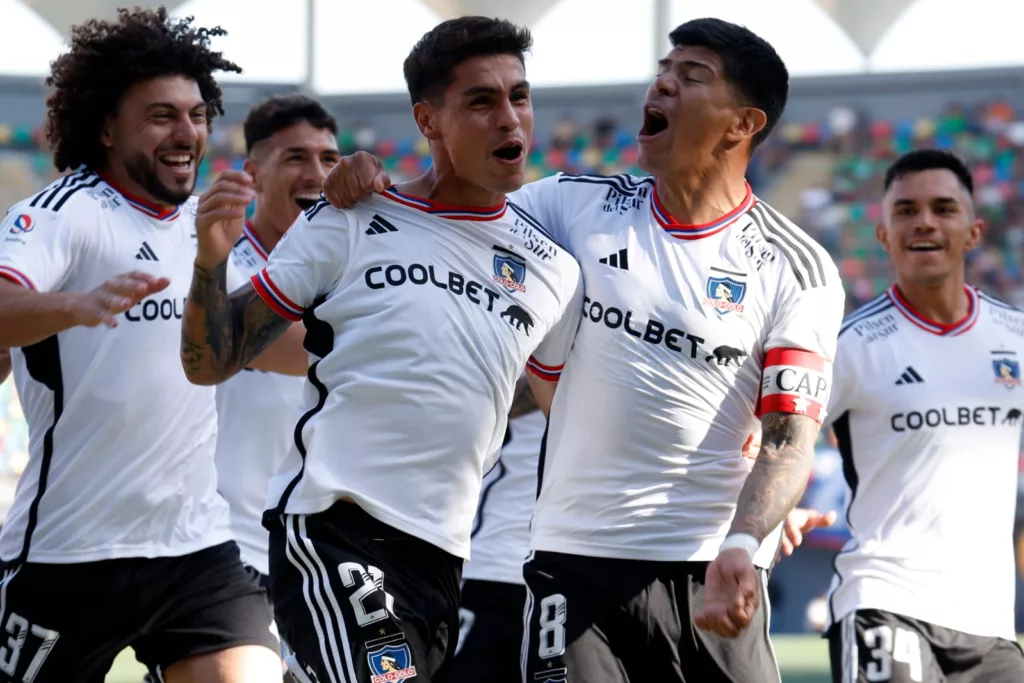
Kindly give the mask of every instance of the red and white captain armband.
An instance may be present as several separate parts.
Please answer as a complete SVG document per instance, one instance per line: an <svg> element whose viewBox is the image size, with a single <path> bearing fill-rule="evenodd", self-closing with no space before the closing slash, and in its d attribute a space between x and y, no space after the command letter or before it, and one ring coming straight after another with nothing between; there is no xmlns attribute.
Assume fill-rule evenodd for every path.
<svg viewBox="0 0 1024 683"><path fill-rule="evenodd" d="M813 352L796 349L776 349L767 351L756 413L758 417L773 412L806 415L821 424L830 395L832 380L832 363Z"/></svg>

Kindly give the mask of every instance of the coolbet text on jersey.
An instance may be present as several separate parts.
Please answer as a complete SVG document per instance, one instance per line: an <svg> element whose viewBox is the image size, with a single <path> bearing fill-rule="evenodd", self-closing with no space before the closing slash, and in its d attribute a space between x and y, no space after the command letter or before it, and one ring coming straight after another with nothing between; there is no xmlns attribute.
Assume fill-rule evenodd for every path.
<svg viewBox="0 0 1024 683"><path fill-rule="evenodd" d="M179 356L181 319L197 247L194 221L196 198L170 210L157 209L114 188L94 172L84 171L63 177L38 194L12 207L0 225L0 276L40 292L85 292L122 273L137 270L170 278L170 286L120 315L118 328L76 326L12 354L14 377L30 430L30 460L18 483L15 500L0 534L0 559L63 564L127 557L179 556L231 540L227 505L217 490L214 454L217 426L214 389L190 384L181 369ZM231 267L228 285L245 282Z"/></svg>
<svg viewBox="0 0 1024 683"><path fill-rule="evenodd" d="M216 457L220 492L228 502L231 514L231 528L240 549L243 562L265 575L269 574L268 561L269 534L262 524L262 516L266 507L268 484L278 470L294 440L294 432L304 379L250 369L245 369L216 388L217 409L219 421ZM246 226L232 253L232 260L236 268L243 276L250 277L266 266L267 253L250 226Z"/></svg>
<svg viewBox="0 0 1024 683"><path fill-rule="evenodd" d="M835 266L823 248L748 191L740 206L710 225L676 225L659 203L653 178L557 175L526 186L511 197L551 229L554 238L578 259L587 285L582 321L554 399L541 471L542 485L532 524L531 549L594 557L663 561L710 561L716 557L730 525L750 465L740 454L746 438L759 428L758 415L774 411L806 414L820 421L831 381L831 365L844 305L844 293ZM776 529L755 556L757 566L770 567L780 538Z"/></svg>
<svg viewBox="0 0 1024 683"><path fill-rule="evenodd" d="M841 332L829 413L838 441L851 494L847 515L851 539L835 561L836 572L829 601L832 624L858 609L879 609L971 635L1015 639L1014 621L1015 567L1012 541L1024 397L1020 362L1024 361L1024 313L969 286L969 314L951 326L930 321L915 311L894 286L847 318Z"/></svg>
<svg viewBox="0 0 1024 683"><path fill-rule="evenodd" d="M578 325L583 288L578 266L525 211L509 202L487 210L445 206L390 190L349 211L339 211L320 201L280 240L265 269L252 278L257 291L281 316L307 324L306 347L314 358L305 388L296 441L270 491L277 512L308 514L325 511L341 498L351 499L374 518L462 558L469 558L471 528L483 475L499 456L516 379L527 362L557 378Z"/></svg>

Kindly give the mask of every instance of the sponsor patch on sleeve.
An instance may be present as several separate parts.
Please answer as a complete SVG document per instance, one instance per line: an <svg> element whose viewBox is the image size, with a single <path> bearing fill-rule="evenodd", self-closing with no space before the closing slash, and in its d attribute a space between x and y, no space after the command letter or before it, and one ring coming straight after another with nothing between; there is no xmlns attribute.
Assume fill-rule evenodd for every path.
<svg viewBox="0 0 1024 683"><path fill-rule="evenodd" d="M821 423L823 419L830 393L832 380L832 364L816 353L797 349L772 349L767 352L762 377L759 400L756 412L758 417L768 413L776 412L805 415Z"/></svg>

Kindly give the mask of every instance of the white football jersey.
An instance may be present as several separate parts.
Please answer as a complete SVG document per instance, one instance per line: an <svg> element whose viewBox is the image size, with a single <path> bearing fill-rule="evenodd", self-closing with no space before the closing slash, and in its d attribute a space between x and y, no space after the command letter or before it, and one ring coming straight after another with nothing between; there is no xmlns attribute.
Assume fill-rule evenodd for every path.
<svg viewBox="0 0 1024 683"><path fill-rule="evenodd" d="M509 420L509 441L502 447L500 456L496 464L484 479L472 535L472 560L463 567L463 578L523 585L523 565L529 553L530 521L537 492L537 474L541 444L547 422L542 412L538 410Z"/></svg>
<svg viewBox="0 0 1024 683"><path fill-rule="evenodd" d="M540 224L511 202L488 210L445 206L390 190L348 211L339 211L320 201L278 243L266 268L253 278L254 286L268 304L288 320L303 319L307 328L306 348L314 355L294 445L271 489L270 508L288 513L309 514L325 510L341 498L351 498L376 519L463 558L469 558L470 534L482 478L499 454L515 384L527 361L558 376L579 322L583 287L577 263L548 237Z"/></svg>
<svg viewBox="0 0 1024 683"><path fill-rule="evenodd" d="M190 285L196 251L195 198L172 210L161 211L114 188L94 172L84 171L63 177L38 194L13 206L0 225L0 276L40 292L85 292L116 276L136 269L170 279L170 285L118 317L119 327L74 327L12 354L14 376L30 432L30 459L17 485L14 502L0 535L0 557L6 561L17 559L45 563L74 563L124 557L178 556L230 540L228 507L217 491L214 451L217 425L213 387L194 386L185 378L180 359L181 319ZM245 283L231 267L228 284Z"/></svg>
<svg viewBox="0 0 1024 683"><path fill-rule="evenodd" d="M835 623L856 609L880 609L973 635L1014 639L1015 562L1013 540L1024 393L1020 366L1024 358L1024 313L969 287L970 309L966 319L949 326L923 318L893 287L849 317L842 327L835 366L835 383L828 410L844 462L844 473L851 491L847 515L851 539L836 559L829 618Z"/></svg>
<svg viewBox="0 0 1024 683"><path fill-rule="evenodd" d="M740 205L717 221L701 226L679 225L670 218L658 200L653 178L558 175L524 187L512 197L551 229L554 238L578 259L587 285L582 322L553 403L541 476L542 486L533 519L531 549L589 556L658 561L708 561L716 557L735 514L738 495L750 471L741 446L759 426L758 415L774 411L803 413L818 419L829 389L830 369L845 298L835 265L822 247L748 191ZM759 567L771 565L781 530L774 530L754 558Z"/></svg>
<svg viewBox="0 0 1024 683"><path fill-rule="evenodd" d="M269 574L268 557L269 534L262 524L269 482L277 472L293 442L304 379L246 368L230 379L216 387L216 393L219 428L216 452L219 490L230 506L232 530L241 551L242 560L265 575ZM232 252L233 262L240 273L247 277L259 272L267 263L267 253L248 224Z"/></svg>

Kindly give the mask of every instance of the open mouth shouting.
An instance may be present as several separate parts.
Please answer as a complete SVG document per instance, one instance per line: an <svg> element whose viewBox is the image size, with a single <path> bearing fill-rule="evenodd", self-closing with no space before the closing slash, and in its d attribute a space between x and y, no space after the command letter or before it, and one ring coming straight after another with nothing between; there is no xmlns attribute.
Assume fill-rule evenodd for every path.
<svg viewBox="0 0 1024 683"><path fill-rule="evenodd" d="M941 244L933 240L918 240L908 244L907 250L911 252L931 252L940 251L944 248Z"/></svg>
<svg viewBox="0 0 1024 683"><path fill-rule="evenodd" d="M493 150L492 155L501 163L507 165L516 165L521 164L524 160L525 147L523 142L519 140L509 140Z"/></svg>
<svg viewBox="0 0 1024 683"><path fill-rule="evenodd" d="M649 105L644 107L643 115L644 113L643 123L638 135L638 141L643 142L653 139L668 129L669 125L667 117L664 112L657 108Z"/></svg>

